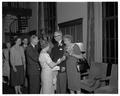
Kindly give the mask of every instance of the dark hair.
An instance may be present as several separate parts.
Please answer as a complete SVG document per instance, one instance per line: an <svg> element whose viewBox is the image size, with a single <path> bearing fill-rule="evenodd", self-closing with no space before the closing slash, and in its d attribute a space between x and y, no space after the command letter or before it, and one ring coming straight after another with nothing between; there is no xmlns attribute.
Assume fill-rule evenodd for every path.
<svg viewBox="0 0 120 96"><path fill-rule="evenodd" d="M63 36L63 39L66 38L70 40L72 43L73 41L73 37L71 35L67 34Z"/></svg>
<svg viewBox="0 0 120 96"><path fill-rule="evenodd" d="M33 35L30 37L30 41L31 41L37 37L37 35Z"/></svg>
<svg viewBox="0 0 120 96"><path fill-rule="evenodd" d="M18 39L22 39L21 38L20 36L15 36L13 39L13 44L10 45L15 45L15 44Z"/></svg>
<svg viewBox="0 0 120 96"><path fill-rule="evenodd" d="M21 37L17 36L15 36L14 39L15 43L18 39L21 39Z"/></svg>
<svg viewBox="0 0 120 96"><path fill-rule="evenodd" d="M29 32L29 34L30 36L35 35L36 35L37 31L35 30L33 30Z"/></svg>

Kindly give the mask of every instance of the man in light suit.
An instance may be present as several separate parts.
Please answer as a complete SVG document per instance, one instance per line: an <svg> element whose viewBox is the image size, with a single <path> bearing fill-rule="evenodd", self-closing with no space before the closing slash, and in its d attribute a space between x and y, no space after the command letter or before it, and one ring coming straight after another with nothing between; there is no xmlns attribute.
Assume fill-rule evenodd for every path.
<svg viewBox="0 0 120 96"><path fill-rule="evenodd" d="M57 45L56 43L52 49L51 53L51 57L54 62L55 62L60 58L62 58L64 54L64 44L62 40L62 32L61 31L57 31L54 33L54 37L57 42ZM57 80L57 86L56 93L59 94L65 94L66 92L66 64L64 60L63 62L62 62L57 66L60 66L60 70L58 71Z"/></svg>
<svg viewBox="0 0 120 96"><path fill-rule="evenodd" d="M40 70L39 57L38 48L37 50L36 46L38 43L38 37L36 35L32 35L30 39L30 44L27 48L26 52L27 62L27 72L28 76L29 88L29 93L32 94L39 94L40 92Z"/></svg>

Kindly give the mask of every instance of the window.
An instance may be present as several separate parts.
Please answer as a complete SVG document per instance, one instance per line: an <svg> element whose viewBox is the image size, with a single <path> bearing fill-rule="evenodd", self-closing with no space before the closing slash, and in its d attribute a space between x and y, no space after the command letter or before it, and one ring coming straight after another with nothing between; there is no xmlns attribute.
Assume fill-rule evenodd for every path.
<svg viewBox="0 0 120 96"><path fill-rule="evenodd" d="M44 2L44 20L45 26L44 24L45 28L45 32L47 33L50 33L55 32L56 28L56 3L54 2Z"/></svg>
<svg viewBox="0 0 120 96"><path fill-rule="evenodd" d="M59 27L63 34L63 35L68 34L72 35L73 37L73 42L83 42L83 38L82 25L82 20L84 19L81 18L79 19L78 19L66 22L62 23L59 24Z"/></svg>
<svg viewBox="0 0 120 96"><path fill-rule="evenodd" d="M104 2L103 5L103 62L115 64L118 64L118 3L116 2Z"/></svg>

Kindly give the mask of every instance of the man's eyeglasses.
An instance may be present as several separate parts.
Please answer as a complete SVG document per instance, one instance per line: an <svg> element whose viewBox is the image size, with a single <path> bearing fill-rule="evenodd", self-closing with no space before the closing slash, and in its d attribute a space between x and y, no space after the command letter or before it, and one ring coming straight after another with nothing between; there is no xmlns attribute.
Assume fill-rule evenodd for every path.
<svg viewBox="0 0 120 96"><path fill-rule="evenodd" d="M58 35L53 37L55 37L55 38L60 36L62 35Z"/></svg>

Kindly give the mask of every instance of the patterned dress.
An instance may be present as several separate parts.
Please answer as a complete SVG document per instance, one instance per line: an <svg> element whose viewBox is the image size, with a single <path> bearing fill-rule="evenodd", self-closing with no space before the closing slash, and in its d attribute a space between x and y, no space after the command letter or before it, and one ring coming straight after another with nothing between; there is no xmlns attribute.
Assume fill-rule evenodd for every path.
<svg viewBox="0 0 120 96"><path fill-rule="evenodd" d="M55 70L58 70L57 66L55 69L55 66L53 70L48 64L52 62L52 60L47 52L41 51L39 58L40 63L42 68L41 77L41 82L42 80L41 84L42 82L41 94L54 94L54 86L53 85L56 77L54 73Z"/></svg>
<svg viewBox="0 0 120 96"><path fill-rule="evenodd" d="M67 71L68 85L68 88L74 91L79 91L80 89L80 81L81 77L80 79L80 74L81 73L77 72L77 67L76 69L77 63L77 58L74 57L70 55L67 55L67 59L66 63ZM76 44L74 44L69 48L66 50L70 52L71 50L72 52L73 53L77 55L80 55L81 53L80 49L79 48Z"/></svg>

